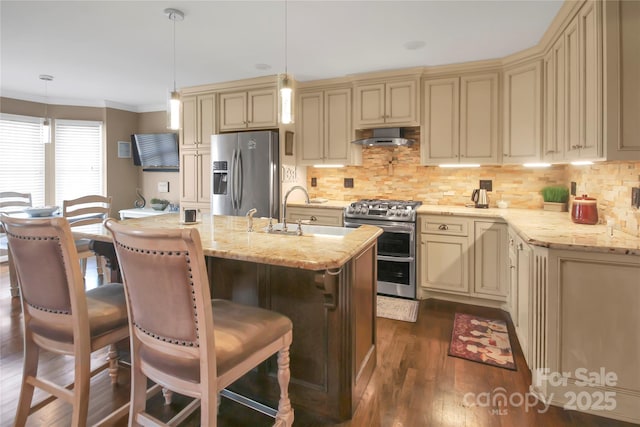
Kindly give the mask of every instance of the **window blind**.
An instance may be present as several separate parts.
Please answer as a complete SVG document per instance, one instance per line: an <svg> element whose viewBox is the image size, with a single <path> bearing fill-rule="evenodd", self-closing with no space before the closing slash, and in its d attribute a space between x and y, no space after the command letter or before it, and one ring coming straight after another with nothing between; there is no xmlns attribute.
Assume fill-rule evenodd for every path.
<svg viewBox="0 0 640 427"><path fill-rule="evenodd" d="M55 194L56 204L62 207L62 200L71 199L91 194L103 194L103 176L102 123L93 121L62 120L58 118L55 122Z"/></svg>
<svg viewBox="0 0 640 427"><path fill-rule="evenodd" d="M0 114L0 191L13 191L31 193L33 206L41 206L45 204L45 146L41 139L42 119L33 117L5 114Z"/></svg>

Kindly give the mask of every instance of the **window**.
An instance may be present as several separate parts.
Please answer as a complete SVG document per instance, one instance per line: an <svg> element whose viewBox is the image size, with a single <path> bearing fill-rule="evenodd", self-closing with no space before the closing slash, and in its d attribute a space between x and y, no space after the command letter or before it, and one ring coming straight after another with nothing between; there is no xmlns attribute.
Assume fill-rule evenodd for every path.
<svg viewBox="0 0 640 427"><path fill-rule="evenodd" d="M42 141L41 135L42 127L42 119L31 117L4 114L0 114L0 191L14 191L31 193L33 206L41 206L45 204L45 145Z"/></svg>
<svg viewBox="0 0 640 427"><path fill-rule="evenodd" d="M102 123L94 121L58 120L53 121L55 135L51 144L44 144L41 135L43 126L40 118L4 114L0 114L0 191L8 191L31 192L34 206L53 205L61 206L64 199L70 199L89 194L104 194Z"/></svg>
<svg viewBox="0 0 640 427"><path fill-rule="evenodd" d="M89 121L55 120L55 196L56 204L62 206L62 200L75 198L90 194L103 194L102 151L102 123Z"/></svg>

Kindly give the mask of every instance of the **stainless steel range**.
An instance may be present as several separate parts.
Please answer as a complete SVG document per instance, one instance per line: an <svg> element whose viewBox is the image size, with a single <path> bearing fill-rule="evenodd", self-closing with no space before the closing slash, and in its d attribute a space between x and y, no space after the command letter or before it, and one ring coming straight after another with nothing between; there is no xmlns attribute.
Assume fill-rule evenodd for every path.
<svg viewBox="0 0 640 427"><path fill-rule="evenodd" d="M383 200L364 199L353 203L345 209L345 226L356 228L363 224L375 225L382 228L383 232L378 239L378 270L377 293L414 299L416 299L416 210L422 203L418 201Z"/></svg>

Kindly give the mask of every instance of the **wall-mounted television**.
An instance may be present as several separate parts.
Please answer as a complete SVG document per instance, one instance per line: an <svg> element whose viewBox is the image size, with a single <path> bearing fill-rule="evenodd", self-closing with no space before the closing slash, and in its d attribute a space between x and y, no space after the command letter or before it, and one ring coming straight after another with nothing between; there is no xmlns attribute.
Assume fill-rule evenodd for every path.
<svg viewBox="0 0 640 427"><path fill-rule="evenodd" d="M153 134L135 134L131 135L133 161L135 165L142 166L144 171L179 171L179 159L177 134L173 133L155 133Z"/></svg>

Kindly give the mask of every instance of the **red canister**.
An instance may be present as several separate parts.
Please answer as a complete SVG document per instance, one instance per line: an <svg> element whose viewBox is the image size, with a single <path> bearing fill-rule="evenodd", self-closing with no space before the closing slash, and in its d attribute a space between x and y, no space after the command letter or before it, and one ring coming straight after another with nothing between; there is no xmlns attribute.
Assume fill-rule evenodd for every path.
<svg viewBox="0 0 640 427"><path fill-rule="evenodd" d="M595 198L589 197L585 194L574 198L571 211L571 218L574 223L594 225L592 224L597 224L598 220L597 206L597 202Z"/></svg>

